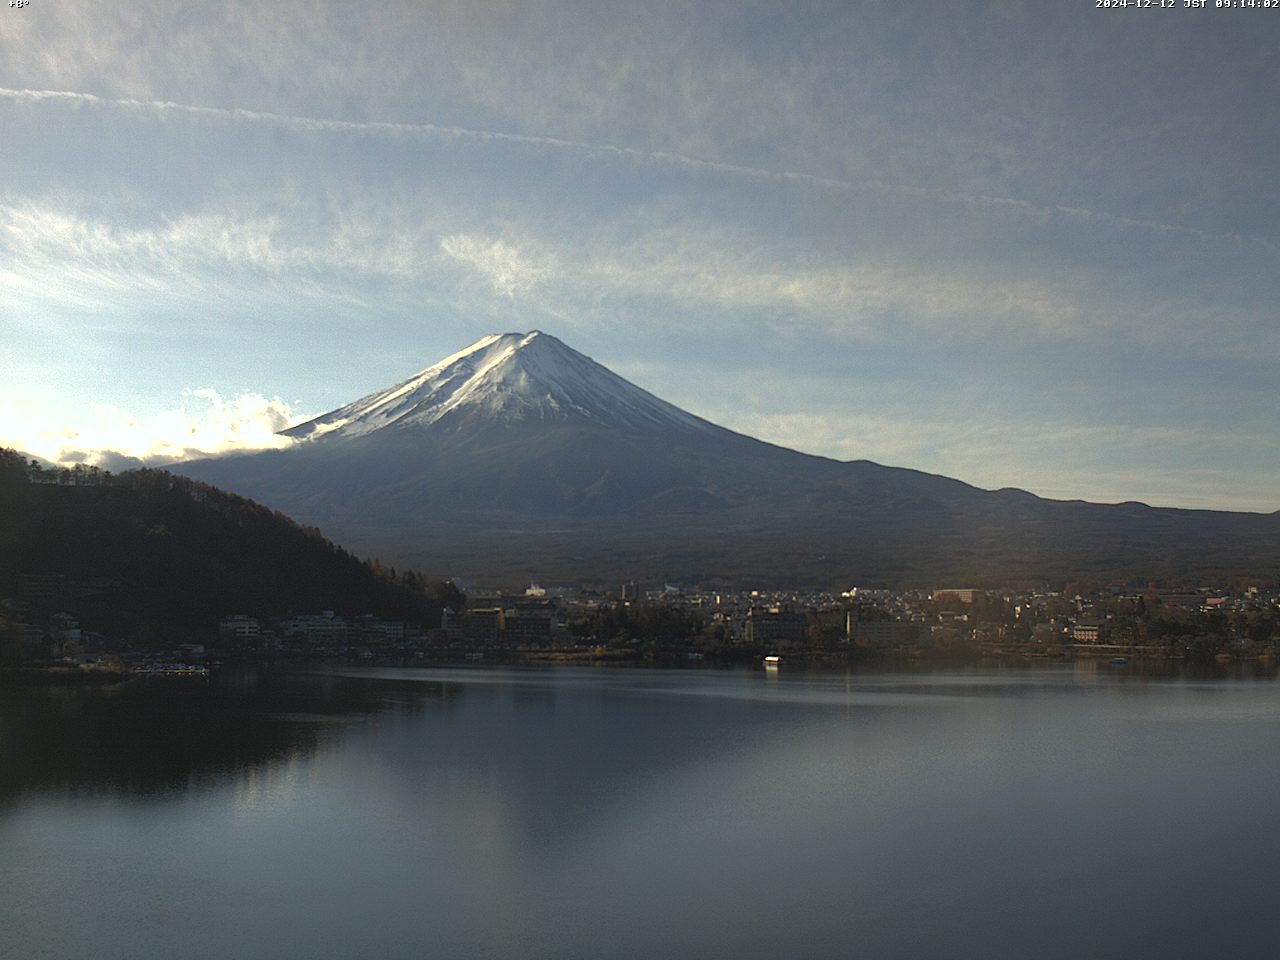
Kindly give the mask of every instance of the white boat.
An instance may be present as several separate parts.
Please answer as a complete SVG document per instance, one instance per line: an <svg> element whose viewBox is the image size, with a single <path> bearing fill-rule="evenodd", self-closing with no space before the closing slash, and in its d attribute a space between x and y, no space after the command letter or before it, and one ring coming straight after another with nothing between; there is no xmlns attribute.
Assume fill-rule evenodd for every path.
<svg viewBox="0 0 1280 960"><path fill-rule="evenodd" d="M763 663L766 669L771 668L777 669L784 661L782 657L778 655L768 655L763 658Z"/></svg>

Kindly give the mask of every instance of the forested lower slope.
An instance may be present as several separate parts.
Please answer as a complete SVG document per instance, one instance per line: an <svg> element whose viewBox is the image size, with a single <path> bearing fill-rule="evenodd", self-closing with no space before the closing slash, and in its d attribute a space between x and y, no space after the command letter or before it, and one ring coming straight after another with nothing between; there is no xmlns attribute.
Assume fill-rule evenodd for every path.
<svg viewBox="0 0 1280 960"><path fill-rule="evenodd" d="M152 469L114 475L90 469L44 470L11 450L0 450L0 600L8 600L10 614L32 619L58 612L69 613L94 629L127 637L151 634L171 628L199 629L216 627L218 619L233 612L265 617L330 609L345 615L371 613L378 617L436 623L442 605L459 599L451 587L410 572L399 575L357 558L324 538L321 533L246 499L196 481Z"/></svg>

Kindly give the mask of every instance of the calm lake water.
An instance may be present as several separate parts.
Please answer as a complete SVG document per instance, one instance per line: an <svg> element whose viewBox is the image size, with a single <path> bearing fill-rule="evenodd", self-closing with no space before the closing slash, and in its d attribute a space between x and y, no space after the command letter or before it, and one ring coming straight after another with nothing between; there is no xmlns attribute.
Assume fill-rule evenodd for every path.
<svg viewBox="0 0 1280 960"><path fill-rule="evenodd" d="M1128 667L904 674L563 668L340 671L336 673L223 672L208 681L146 680L115 687L0 685L0 958L852 958L1195 958L1280 956L1275 907L1280 896L1280 685L1275 680L1140 678Z"/></svg>

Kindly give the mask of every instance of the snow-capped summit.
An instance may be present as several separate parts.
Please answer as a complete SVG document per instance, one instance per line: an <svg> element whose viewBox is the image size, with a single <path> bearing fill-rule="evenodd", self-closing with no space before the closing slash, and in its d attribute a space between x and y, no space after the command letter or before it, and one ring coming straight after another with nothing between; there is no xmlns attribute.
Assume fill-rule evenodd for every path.
<svg viewBox="0 0 1280 960"><path fill-rule="evenodd" d="M580 420L612 429L647 432L656 429L704 432L719 429L634 385L550 335L537 331L490 335L401 382L286 431L297 439L362 436L391 427L426 427L448 420L501 422Z"/></svg>

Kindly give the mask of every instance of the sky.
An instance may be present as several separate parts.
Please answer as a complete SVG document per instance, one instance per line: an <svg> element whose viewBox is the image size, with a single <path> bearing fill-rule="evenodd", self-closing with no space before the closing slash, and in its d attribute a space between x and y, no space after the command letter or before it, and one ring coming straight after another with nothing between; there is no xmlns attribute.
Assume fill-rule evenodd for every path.
<svg viewBox="0 0 1280 960"><path fill-rule="evenodd" d="M280 444L273 432L405 378L488 333L542 329L678 406L738 431L811 453L929 470L988 488L1018 486L1044 496L1259 511L1280 510L1280 8L1097 8L1092 0L890 3L597 0L223 4L34 0L0 14L0 442L52 459L113 465Z"/></svg>

